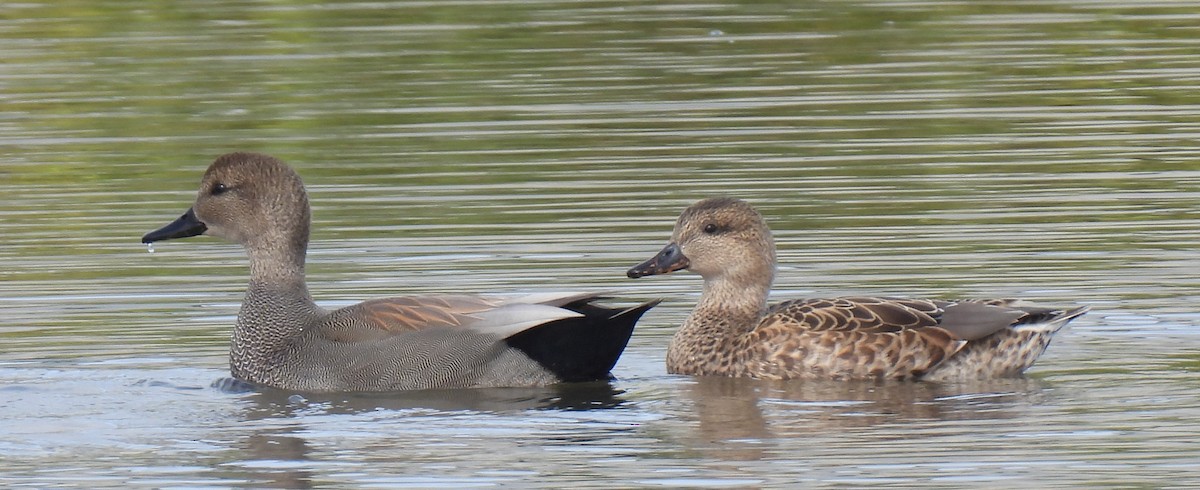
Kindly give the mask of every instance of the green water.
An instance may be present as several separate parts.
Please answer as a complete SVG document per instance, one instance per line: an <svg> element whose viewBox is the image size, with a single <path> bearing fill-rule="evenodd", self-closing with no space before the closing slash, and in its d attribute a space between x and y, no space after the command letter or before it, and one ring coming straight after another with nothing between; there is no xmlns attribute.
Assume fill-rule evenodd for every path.
<svg viewBox="0 0 1200 490"><path fill-rule="evenodd" d="M39 487L466 487L500 485L531 487L1109 486L1196 486L1197 348L1196 284L1200 122L1200 5L1187 2L664 2L214 2L171 4L109 1L0 4L0 361L0 484ZM269 152L290 162L304 177L315 207L308 282L318 301L330 306L399 293L607 290L628 301L666 297L642 322L609 387L308 400L221 392L208 385L226 374L228 335L245 285L245 258L236 246L205 238L161 244L149 255L138 238L187 209L204 168L220 153L238 150ZM979 386L778 385L669 376L662 363L665 346L700 291L695 275L628 280L623 271L659 250L681 208L711 194L745 197L765 214L779 244L776 298L859 293L948 297L1017 296L1055 305L1091 304L1094 310L1060 335L1027 379Z"/></svg>

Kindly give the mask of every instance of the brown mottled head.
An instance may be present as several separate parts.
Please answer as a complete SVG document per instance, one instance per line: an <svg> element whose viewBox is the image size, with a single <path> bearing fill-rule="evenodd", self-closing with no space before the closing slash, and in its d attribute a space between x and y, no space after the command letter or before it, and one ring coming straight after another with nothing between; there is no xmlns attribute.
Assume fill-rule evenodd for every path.
<svg viewBox="0 0 1200 490"><path fill-rule="evenodd" d="M687 208L676 222L671 241L657 256L629 270L628 275L634 277L667 273L686 268L699 274L706 279L722 277L740 277L755 283L765 278L769 282L774 273L775 251L770 231L762 216L745 201L724 197L704 199Z"/></svg>
<svg viewBox="0 0 1200 490"><path fill-rule="evenodd" d="M282 245L302 252L307 245L310 217L309 204L302 181L292 169L278 159L263 154L239 152L222 155L213 162L203 176L198 195L191 209L174 222L143 237L144 243L205 234L222 238L242 244L251 249L269 249Z"/></svg>

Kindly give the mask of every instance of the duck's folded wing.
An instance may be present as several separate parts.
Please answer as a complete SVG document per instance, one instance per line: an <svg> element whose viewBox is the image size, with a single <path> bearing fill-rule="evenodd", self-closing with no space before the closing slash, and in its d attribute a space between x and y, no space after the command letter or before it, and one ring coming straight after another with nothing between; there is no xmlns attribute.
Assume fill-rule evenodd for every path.
<svg viewBox="0 0 1200 490"><path fill-rule="evenodd" d="M351 306L357 316L370 325L385 331L397 332L423 330L431 328L458 327L473 321L472 315L498 307L501 303L491 298L463 295L431 295L427 296L410 296L383 298L370 300Z"/></svg>
<svg viewBox="0 0 1200 490"><path fill-rule="evenodd" d="M822 377L901 379L918 377L957 353L966 343L938 325L938 317L944 312L934 301L886 298L848 297L839 298L798 300L783 303L773 308L758 326L746 336L749 344L758 346L758 357L770 361L771 368L780 370L782 377L796 377L820 373Z"/></svg>
<svg viewBox="0 0 1200 490"><path fill-rule="evenodd" d="M559 319L582 316L574 311L547 305L526 303L516 298L511 299L464 295L431 295L380 298L349 306L333 312L321 332L328 339L341 342L357 342L375 340L402 333L438 329L467 329L501 338L505 338L530 328Z"/></svg>
<svg viewBox="0 0 1200 490"><path fill-rule="evenodd" d="M771 309L759 329L774 323L784 323L800 329L814 331L852 331L874 333L898 332L903 330L939 326L938 317L944 312L935 301L914 299L862 297L844 297L795 300L781 303Z"/></svg>
<svg viewBox="0 0 1200 490"><path fill-rule="evenodd" d="M518 303L539 304L558 307L605 298L607 296L603 293L591 292L537 292L518 296L494 298L505 304Z"/></svg>
<svg viewBox="0 0 1200 490"><path fill-rule="evenodd" d="M967 301L940 301L934 302L944 310L937 318L941 327L949 331L958 338L969 340L979 340L1001 330L1011 327L1021 319L1033 315L1040 315L1053 310L1042 308L1028 310L1009 307L1005 300L969 300Z"/></svg>

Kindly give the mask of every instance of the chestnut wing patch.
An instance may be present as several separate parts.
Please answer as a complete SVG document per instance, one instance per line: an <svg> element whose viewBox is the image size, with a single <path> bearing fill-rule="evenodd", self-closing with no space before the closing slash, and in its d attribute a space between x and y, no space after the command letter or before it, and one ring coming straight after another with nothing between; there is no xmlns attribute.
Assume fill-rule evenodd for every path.
<svg viewBox="0 0 1200 490"><path fill-rule="evenodd" d="M459 328L478 320L475 314L496 308L502 302L489 298L460 295L441 295L437 296L412 296L385 298L370 300L334 311L318 328L320 335L329 340L337 342L354 342L377 341L399 334L442 328Z"/></svg>
<svg viewBox="0 0 1200 490"><path fill-rule="evenodd" d="M498 307L500 302L484 298L469 296L411 296L370 300L359 304L359 317L378 329L395 332L415 331L433 328L460 327L475 319L470 315Z"/></svg>

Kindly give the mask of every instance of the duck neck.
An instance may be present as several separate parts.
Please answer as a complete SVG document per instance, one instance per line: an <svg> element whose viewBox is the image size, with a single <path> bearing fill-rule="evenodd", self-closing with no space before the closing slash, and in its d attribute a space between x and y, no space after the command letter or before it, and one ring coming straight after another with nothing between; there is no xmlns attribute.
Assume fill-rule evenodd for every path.
<svg viewBox="0 0 1200 490"><path fill-rule="evenodd" d="M754 328L766 312L770 281L746 281L723 277L705 281L700 299L689 320L715 317L729 320L720 330L722 335L739 334ZM688 322L693 329L702 329L696 322Z"/></svg>
<svg viewBox="0 0 1200 490"><path fill-rule="evenodd" d="M305 291L305 265L306 245L299 248L295 246L279 247L247 247L250 267L250 282L273 286L283 289L293 289L298 288Z"/></svg>
<svg viewBox="0 0 1200 490"><path fill-rule="evenodd" d="M297 253L295 249L285 251L250 248L250 280L232 337L231 348L231 369L235 377L251 382L269 384L272 368L281 364L281 356L286 356L289 348L307 325L315 321L322 313L310 295L305 282L303 248Z"/></svg>
<svg viewBox="0 0 1200 490"><path fill-rule="evenodd" d="M710 358L728 349L727 344L756 327L766 313L771 274L767 274L765 280L739 280L735 277L723 277L706 279L701 297L696 307L675 334L668 349L668 370L673 373L711 375L726 375L715 370L718 363L709 362Z"/></svg>

